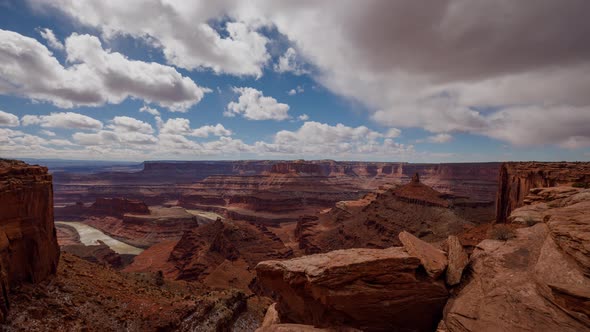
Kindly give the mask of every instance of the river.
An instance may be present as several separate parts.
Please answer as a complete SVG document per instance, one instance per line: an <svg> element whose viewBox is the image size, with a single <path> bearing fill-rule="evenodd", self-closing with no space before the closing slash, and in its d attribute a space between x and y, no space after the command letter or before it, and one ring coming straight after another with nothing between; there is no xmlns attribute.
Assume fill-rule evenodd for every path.
<svg viewBox="0 0 590 332"><path fill-rule="evenodd" d="M137 255L141 253L143 249L135 247L115 239L95 228L80 222L71 222L57 221L54 223L74 227L80 236L80 241L85 245L96 245L98 240L102 241L114 251L120 254L124 254Z"/></svg>

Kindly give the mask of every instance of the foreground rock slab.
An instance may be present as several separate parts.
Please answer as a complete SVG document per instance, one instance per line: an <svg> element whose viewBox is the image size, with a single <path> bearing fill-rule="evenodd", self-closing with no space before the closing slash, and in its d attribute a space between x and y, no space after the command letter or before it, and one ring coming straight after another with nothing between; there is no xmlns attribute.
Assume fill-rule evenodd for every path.
<svg viewBox="0 0 590 332"><path fill-rule="evenodd" d="M256 268L258 279L263 289L267 290L277 301L276 308L283 323L289 322L324 327L350 326L365 331L391 331L407 329L421 331L431 331L435 329L448 296L446 288L443 281L434 280L425 273L418 258L411 256L400 246L386 249L356 249L340 250L282 261L265 261L258 264Z"/></svg>
<svg viewBox="0 0 590 332"><path fill-rule="evenodd" d="M517 238L507 241L485 240L479 244L472 255L471 268L471 276L457 295L450 299L445 309L445 323L449 331L588 331L587 316L583 312L583 306L572 305L571 299L581 299L581 304L588 299L581 290L590 290L590 282L576 266L574 262L570 261L558 247L550 236L548 227L544 224L539 224L533 227L517 229ZM567 291L561 293L554 290L557 284ZM570 299L563 296L569 294Z"/></svg>
<svg viewBox="0 0 590 332"><path fill-rule="evenodd" d="M468 256L458 238L458 237L450 235L447 240L448 252L448 265L446 273L446 281L448 285L452 286L456 285L460 283L463 271L469 262Z"/></svg>
<svg viewBox="0 0 590 332"><path fill-rule="evenodd" d="M424 267L429 275L434 278L438 278L445 270L447 266L447 258L444 252L436 248L430 244L422 240L407 232L404 231L399 234L399 238L407 252L411 255L419 258Z"/></svg>

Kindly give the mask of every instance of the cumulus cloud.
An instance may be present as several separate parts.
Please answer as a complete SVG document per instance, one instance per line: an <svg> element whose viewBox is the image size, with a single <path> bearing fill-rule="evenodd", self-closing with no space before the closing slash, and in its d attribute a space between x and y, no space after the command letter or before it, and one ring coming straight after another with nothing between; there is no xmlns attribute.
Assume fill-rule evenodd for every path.
<svg viewBox="0 0 590 332"><path fill-rule="evenodd" d="M237 102L231 102L227 105L227 109L224 113L225 116L232 117L240 114L247 119L252 120L274 120L279 121L288 119L289 104L280 103L274 98L264 96L262 92L253 88L247 87L234 87L233 91L240 94Z"/></svg>
<svg viewBox="0 0 590 332"><path fill-rule="evenodd" d="M20 122L18 117L16 115L2 111L0 109L0 126L4 126L13 127L19 126Z"/></svg>
<svg viewBox="0 0 590 332"><path fill-rule="evenodd" d="M137 132L147 134L153 134L154 130L151 125L145 122L126 116L117 116L110 120L111 124L107 126L110 129L120 132Z"/></svg>
<svg viewBox="0 0 590 332"><path fill-rule="evenodd" d="M288 91L288 95L292 96L297 94L299 93L303 93L304 91L304 90L301 86L297 86L297 87Z"/></svg>
<svg viewBox="0 0 590 332"><path fill-rule="evenodd" d="M146 134L139 132L119 132L102 130L96 133L83 133L79 132L72 135L72 137L78 144L85 145L104 146L113 148L113 145L149 145L157 143L157 138L152 135Z"/></svg>
<svg viewBox="0 0 590 332"><path fill-rule="evenodd" d="M426 137L425 139L420 139L415 142L420 143L427 142L430 143L435 143L440 144L449 142L453 140L453 136L449 134L443 133L442 133Z"/></svg>
<svg viewBox="0 0 590 332"><path fill-rule="evenodd" d="M303 124L298 130L294 131L282 130L275 134L272 142L256 142L256 148L262 153L297 154L303 155L318 156L326 155L335 156L361 155L376 154L381 155L385 154L398 155L408 154L413 152L413 146L407 146L395 142L390 138L385 138L384 134L371 130L365 126L351 127L340 124L333 126L328 124L310 121Z"/></svg>
<svg viewBox="0 0 590 332"><path fill-rule="evenodd" d="M220 136L231 136L232 132L224 127L224 126L220 124L216 124L215 126L211 125L206 125L201 127L194 130L193 131L191 135L193 136L200 137L208 137L209 135Z"/></svg>
<svg viewBox="0 0 590 332"><path fill-rule="evenodd" d="M130 97L156 103L173 111L185 111L201 100L208 89L199 87L189 77L183 77L175 68L155 63L129 60L120 53L104 50L99 39L93 36L73 34L66 39L65 48L69 67L63 67L47 48L36 40L11 31L0 30L0 94L18 95L40 101L46 101L62 108L70 108L80 106L99 106L109 103L117 104Z"/></svg>
<svg viewBox="0 0 590 332"><path fill-rule="evenodd" d="M307 114L304 114L300 115L296 118L301 121L305 121L309 120L309 116Z"/></svg>
<svg viewBox="0 0 590 332"><path fill-rule="evenodd" d="M486 136L516 144L556 144L567 147L585 146L590 137L588 132L579 133L578 126L589 128L590 97L590 44L586 41L590 31L590 2L583 0L560 1L540 0L533 3L507 0L487 1L445 0L426 6L410 1L369 1L361 6L354 0L329 1L321 0L298 3L263 0L254 2L233 0L218 1L170 2L151 0L142 2L51 0L28 0L36 6L56 8L84 24L99 29L106 39L120 34L143 39L162 51L169 63L189 69L208 68L218 73L260 76L269 56L266 47L269 40L261 32L263 26L275 27L292 45L272 68L279 71L292 67L290 59L299 59L313 66L315 79L334 93L359 101L370 109L372 121L395 128L420 127L436 135L463 132ZM540 123L546 115L553 119L563 109L570 118L547 124ZM528 122L520 120L525 113L545 130L532 130ZM571 121L576 124L573 131L566 127ZM0 81L0 91L9 89ZM6 38L0 38L0 45L6 45ZM84 90L89 96L95 90ZM38 94L47 93L39 88ZM25 54L38 54L31 50Z"/></svg>
<svg viewBox="0 0 590 332"><path fill-rule="evenodd" d="M150 114L154 116L159 116L160 114L160 113L157 109L149 107L150 106L144 105L138 110L141 112L145 112Z"/></svg>
<svg viewBox="0 0 590 332"><path fill-rule="evenodd" d="M401 134L401 130L396 128L391 128L386 132L385 137L391 138L395 138L400 136Z"/></svg>
<svg viewBox="0 0 590 332"><path fill-rule="evenodd" d="M273 67L275 71L281 73L290 72L296 75L301 75L309 73L308 71L304 69L304 66L299 58L298 59L297 53L294 49L290 47L286 51L278 60L278 61Z"/></svg>
<svg viewBox="0 0 590 332"><path fill-rule="evenodd" d="M160 129L160 134L167 134L188 136L203 137L208 137L209 135L220 136L229 136L233 133L220 124L214 125L207 125L194 129L191 128L190 124L190 120L183 118L176 118L174 119L169 119L164 123L162 125Z"/></svg>
<svg viewBox="0 0 590 332"><path fill-rule="evenodd" d="M22 117L22 126L37 125L46 128L55 128L78 129L89 129L98 130L102 128L103 126L102 122L88 116L77 113L69 112L61 112L57 113L52 113L49 115L43 115L39 116L35 115L26 115Z"/></svg>
<svg viewBox="0 0 590 332"><path fill-rule="evenodd" d="M122 34L144 39L156 47L161 48L168 63L187 69L196 69L207 68L219 73L261 76L263 67L270 57L266 49L268 39L257 31L258 24L249 24L233 19L223 25L221 33L210 25L210 21L215 20L219 22L221 17L226 15L228 6L233 6L231 0L217 3L205 1L175 2L166 2L158 0L134 1L119 1L115 0L95 1L61 0L29 0L35 7L51 7L61 11L75 18L82 23L102 30L104 37L109 38Z"/></svg>
<svg viewBox="0 0 590 332"><path fill-rule="evenodd" d="M64 50L65 48L62 42L57 38L52 30L47 28L43 28L45 29L38 29L39 33L43 39L45 39L48 45L52 48L58 50Z"/></svg>
<svg viewBox="0 0 590 332"><path fill-rule="evenodd" d="M51 137L55 137L56 135L56 133L52 131L48 130L40 130L39 133L43 135Z"/></svg>

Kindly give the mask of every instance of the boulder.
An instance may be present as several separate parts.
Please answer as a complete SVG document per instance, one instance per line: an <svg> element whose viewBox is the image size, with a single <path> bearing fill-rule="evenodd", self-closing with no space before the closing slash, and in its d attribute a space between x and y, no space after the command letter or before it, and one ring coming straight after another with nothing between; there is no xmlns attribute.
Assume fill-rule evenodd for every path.
<svg viewBox="0 0 590 332"><path fill-rule="evenodd" d="M447 258L444 252L436 248L430 244L417 238L413 235L403 230L398 236L408 254L418 258L428 274L430 276L435 279L439 277L445 270L447 266Z"/></svg>
<svg viewBox="0 0 590 332"><path fill-rule="evenodd" d="M256 266L257 278L263 289L277 300L276 308L279 314L281 322L290 322L325 327L349 326L366 331L383 331L402 330L431 331L436 327L448 295L444 282L435 280L425 273L418 258L410 255L401 247L392 247L387 249L355 249L341 250L301 257L283 261L263 261Z"/></svg>
<svg viewBox="0 0 590 332"><path fill-rule="evenodd" d="M590 329L588 310L590 281L574 261L561 250L550 235L549 226L541 223L532 227L517 229L515 238L507 241L485 240L478 245L472 254L470 276L461 286L460 291L450 299L445 309L445 323L448 331L578 331Z"/></svg>
<svg viewBox="0 0 590 332"><path fill-rule="evenodd" d="M448 266L446 272L446 281L448 285L452 286L456 285L460 283L462 274L464 269L467 265L469 261L468 256L459 240L457 236L449 236L447 240L448 252Z"/></svg>

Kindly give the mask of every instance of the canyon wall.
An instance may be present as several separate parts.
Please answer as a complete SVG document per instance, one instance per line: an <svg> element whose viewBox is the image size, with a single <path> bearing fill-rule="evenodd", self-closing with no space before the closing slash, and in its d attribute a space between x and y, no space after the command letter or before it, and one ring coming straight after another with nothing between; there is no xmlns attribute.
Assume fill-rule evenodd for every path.
<svg viewBox="0 0 590 332"><path fill-rule="evenodd" d="M30 282L35 283L44 279L49 275L55 273L59 258L59 249L56 236L53 217L53 203L52 178L45 167L29 165L20 161L0 160L0 281L1 287L0 302L0 322L9 307L8 294L11 288L22 282Z"/></svg>
<svg viewBox="0 0 590 332"><path fill-rule="evenodd" d="M586 162L553 162L549 163L541 162L516 162L512 163L505 163L500 167L499 182L496 205L496 222L505 222L513 210L523 205L525 197L529 194L530 189L542 187L553 187L562 184L566 184L578 186L588 186L590 183L590 163Z"/></svg>

